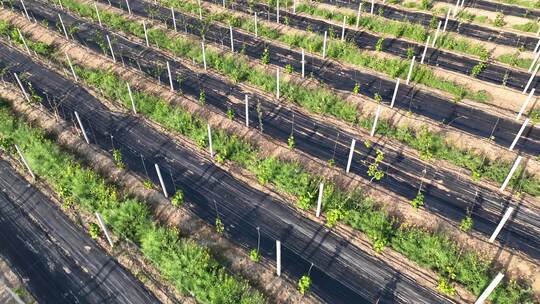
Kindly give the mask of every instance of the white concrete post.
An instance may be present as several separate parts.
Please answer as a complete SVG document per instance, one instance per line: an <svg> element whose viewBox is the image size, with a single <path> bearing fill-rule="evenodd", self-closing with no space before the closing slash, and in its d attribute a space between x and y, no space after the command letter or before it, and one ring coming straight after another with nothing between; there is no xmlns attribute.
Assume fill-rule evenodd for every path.
<svg viewBox="0 0 540 304"><path fill-rule="evenodd" d="M226 6L225 0L223 0L222 3L223 8L227 7Z"/></svg>
<svg viewBox="0 0 540 304"><path fill-rule="evenodd" d="M371 0L371 5L370 14L373 15L374 13L374 0Z"/></svg>
<svg viewBox="0 0 540 304"><path fill-rule="evenodd" d="M172 92L174 91L173 82L172 74L171 71L169 62L167 60L166 66L167 64L167 69L169 78L170 90Z"/></svg>
<svg viewBox="0 0 540 304"><path fill-rule="evenodd" d="M276 3L276 21L279 25L280 17L279 1L280 0L277 0Z"/></svg>
<svg viewBox="0 0 540 304"><path fill-rule="evenodd" d="M381 105L378 105L376 112L375 118L373 123L371 131L370 136L374 136L376 129L377 124L381 109Z"/></svg>
<svg viewBox="0 0 540 304"><path fill-rule="evenodd" d="M24 37L18 27L17 30L17 31L21 40L22 40L24 46L28 54L29 55L31 56L32 55L28 46Z"/></svg>
<svg viewBox="0 0 540 304"><path fill-rule="evenodd" d="M352 160L354 152L356 140L354 139L352 139L348 160L346 169L346 173L349 173Z"/></svg>
<svg viewBox="0 0 540 304"><path fill-rule="evenodd" d="M293 0L293 14L296 14L296 0Z"/></svg>
<svg viewBox="0 0 540 304"><path fill-rule="evenodd" d="M173 23L174 31L177 32L177 27L175 15L174 9L171 5L171 11L172 19Z"/></svg>
<svg viewBox="0 0 540 304"><path fill-rule="evenodd" d="M146 24L144 20L142 21L143 25L144 33L146 44L147 47L151 46L149 45L149 41L148 37Z"/></svg>
<svg viewBox="0 0 540 304"><path fill-rule="evenodd" d="M323 196L324 184L322 181L319 186L319 191L317 205L316 214L317 219L320 215L322 207L322 200Z"/></svg>
<svg viewBox="0 0 540 304"><path fill-rule="evenodd" d="M432 42L432 47L435 47L435 44L438 37L442 22L443 21L439 21L438 25L434 38Z"/></svg>
<svg viewBox="0 0 540 304"><path fill-rule="evenodd" d="M410 80L412 73L415 61L415 56L413 56L411 62L408 73L406 81L406 85L409 85Z"/></svg>
<svg viewBox="0 0 540 304"><path fill-rule="evenodd" d="M59 19L66 39L69 39L68 34L62 19L60 14L58 14Z"/></svg>
<svg viewBox="0 0 540 304"><path fill-rule="evenodd" d="M17 74L15 72L14 75L19 86L24 96L28 103L29 101L30 103L30 99L25 89L24 88L24 87Z"/></svg>
<svg viewBox="0 0 540 304"><path fill-rule="evenodd" d="M254 21L255 35L256 39L258 36L258 32L257 17L257 12L255 12L254 15Z"/></svg>
<svg viewBox="0 0 540 304"><path fill-rule="evenodd" d="M510 147L509 146L509 151L512 151L517 143L523 132L527 126L529 122L529 118L527 118L524 122L512 143Z"/></svg>
<svg viewBox="0 0 540 304"><path fill-rule="evenodd" d="M207 124L207 130L209 142L209 147L211 158L215 157L214 156L213 146L212 141L211 128L209 124Z"/></svg>
<svg viewBox="0 0 540 304"><path fill-rule="evenodd" d="M155 169L157 173L163 193L165 197L168 197L168 193L165 186L164 180L163 180L161 172L159 167L158 164L155 164Z"/></svg>
<svg viewBox="0 0 540 304"><path fill-rule="evenodd" d="M75 80L75 82L78 82L78 79L75 72L74 68L70 59L66 51L65 54L65 55L67 59L68 63L68 64L70 67L70 69Z"/></svg>
<svg viewBox="0 0 540 304"><path fill-rule="evenodd" d="M456 16L459 4L459 1L461 0L457 0L454 8L453 11L452 15L454 19Z"/></svg>
<svg viewBox="0 0 540 304"><path fill-rule="evenodd" d="M445 32L447 28L448 23L450 15L450 10L448 10L445 20L442 32Z"/></svg>
<svg viewBox="0 0 540 304"><path fill-rule="evenodd" d="M400 78L397 78L397 79L395 87L393 94L392 100L391 101L390 108L393 108L397 94L400 82Z"/></svg>
<svg viewBox="0 0 540 304"><path fill-rule="evenodd" d="M277 276L280 276L281 274L281 242L278 240L276 240L276 270Z"/></svg>
<svg viewBox="0 0 540 304"><path fill-rule="evenodd" d="M234 52L234 45L233 32L232 27L233 26L229 25L230 33L230 42L231 52L235 53Z"/></svg>
<svg viewBox="0 0 540 304"><path fill-rule="evenodd" d="M128 92L132 106L133 113L136 114L137 114L136 108L134 100L130 86L129 82L126 82Z"/></svg>
<svg viewBox="0 0 540 304"><path fill-rule="evenodd" d="M249 127L249 109L248 96L246 93L245 98L245 121L246 127Z"/></svg>
<svg viewBox="0 0 540 304"><path fill-rule="evenodd" d="M206 72L207 68L206 55L205 50L205 46L204 41L201 42L202 47L203 63L204 69Z"/></svg>
<svg viewBox="0 0 540 304"><path fill-rule="evenodd" d="M111 248L113 247L113 243L110 237L107 229L105 225L103 220L98 212L95 212L96 217L98 221L99 225L103 231L107 240L111 247Z"/></svg>
<svg viewBox="0 0 540 304"><path fill-rule="evenodd" d="M113 60L113 62L117 63L116 62L116 61L112 45L110 39L108 35L106 35L106 38L108 42L110 49Z"/></svg>
<svg viewBox="0 0 540 304"><path fill-rule="evenodd" d="M16 150L18 153L22 161L32 178L32 181L35 181L35 176L26 160L19 147L17 146L19 145L15 145Z"/></svg>
<svg viewBox="0 0 540 304"><path fill-rule="evenodd" d="M277 67L276 70L276 98L279 99L280 97L280 76L279 67Z"/></svg>
<svg viewBox="0 0 540 304"><path fill-rule="evenodd" d="M100 27L102 27L102 23L99 12L98 8L96 3L94 3L94 5L98 21Z"/></svg>
<svg viewBox="0 0 540 304"><path fill-rule="evenodd" d="M23 0L21 0L21 2L23 9L25 13L25 15L30 22L31 20L30 18L27 10Z"/></svg>
<svg viewBox="0 0 540 304"><path fill-rule="evenodd" d="M494 231L491 236L489 240L490 243L493 243L505 224L511 215L514 209L513 207L509 207L506 211L503 217Z"/></svg>
<svg viewBox="0 0 540 304"><path fill-rule="evenodd" d="M530 77L522 93L525 94L527 91L532 82L540 67L540 64L538 64L533 72Z"/></svg>
<svg viewBox="0 0 540 304"><path fill-rule="evenodd" d="M326 56L326 52L327 38L327 31L324 32L323 48L323 60Z"/></svg>
<svg viewBox="0 0 540 304"><path fill-rule="evenodd" d="M500 187L499 191L503 192L507 186L520 163L522 158L522 156L518 156L510 171L501 187Z"/></svg>
<svg viewBox="0 0 540 304"><path fill-rule="evenodd" d="M345 15L344 14L342 27L341 38L342 43L345 39L345 28L347 16Z"/></svg>
<svg viewBox="0 0 540 304"><path fill-rule="evenodd" d="M132 14L129 3L129 0L125 0L126 2L127 7L129 15L131 15Z"/></svg>
<svg viewBox="0 0 540 304"><path fill-rule="evenodd" d="M535 55L535 56L528 70L528 72L531 72L533 68L536 64L539 58L540 54L540 52L537 52Z"/></svg>
<svg viewBox="0 0 540 304"><path fill-rule="evenodd" d="M199 18L200 20L204 19L202 17L202 9L200 0L197 0L198 6Z"/></svg>
<svg viewBox="0 0 540 304"><path fill-rule="evenodd" d="M305 51L302 47L302 53L301 51L302 57L301 62L302 70L301 68L302 72L302 78L305 78Z"/></svg>
<svg viewBox="0 0 540 304"><path fill-rule="evenodd" d="M89 140L84 127L80 118L77 111L74 111L74 113L75 115L82 132L84 138L88 145L89 144L90 144Z"/></svg>
<svg viewBox="0 0 540 304"><path fill-rule="evenodd" d="M427 52L428 47L430 39L430 36L428 36L426 41L424 49L422 54L421 61L420 63L423 64L424 62L425 56Z"/></svg>
<svg viewBox="0 0 540 304"><path fill-rule="evenodd" d="M360 18L361 14L362 2L360 2L359 5L356 18L356 29L360 28L359 27Z"/></svg>
<svg viewBox="0 0 540 304"><path fill-rule="evenodd" d="M516 118L516 120L519 120L526 109L531 99L534 94L535 90L535 88L533 88L527 97L522 105L522 106Z"/></svg>
<svg viewBox="0 0 540 304"><path fill-rule="evenodd" d="M465 0L461 0L461 2L460 7L463 8Z"/></svg>
<svg viewBox="0 0 540 304"><path fill-rule="evenodd" d="M536 45L533 51L533 53L536 53L540 47L540 38Z"/></svg>
<svg viewBox="0 0 540 304"><path fill-rule="evenodd" d="M535 36L538 37L540 36L540 26Z"/></svg>
<svg viewBox="0 0 540 304"><path fill-rule="evenodd" d="M477 300L476 300L475 304L483 304L486 299L488 298L491 293L497 286L500 283L504 276L503 274L499 272L493 280L488 286Z"/></svg>

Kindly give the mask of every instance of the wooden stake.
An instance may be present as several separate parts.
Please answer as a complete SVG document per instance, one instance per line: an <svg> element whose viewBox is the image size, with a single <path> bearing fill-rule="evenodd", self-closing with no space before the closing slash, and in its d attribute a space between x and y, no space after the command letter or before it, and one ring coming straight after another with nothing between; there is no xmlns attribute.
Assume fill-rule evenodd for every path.
<svg viewBox="0 0 540 304"><path fill-rule="evenodd" d="M128 92L132 106L133 113L136 114L137 114L136 108L134 100L130 86L129 82L126 82L127 87L128 91Z"/></svg>
<svg viewBox="0 0 540 304"><path fill-rule="evenodd" d="M177 27L175 14L174 9L171 5L171 12L173 23L174 31L177 32Z"/></svg>
<svg viewBox="0 0 540 304"><path fill-rule="evenodd" d="M29 55L31 56L32 55L30 51L28 46L24 37L18 27L17 30L17 31L21 40L22 40L24 46L28 54Z"/></svg>
<svg viewBox="0 0 540 304"><path fill-rule="evenodd" d="M538 64L533 72L530 77L523 91L521 92L524 94L526 93L533 80L537 73L540 67L540 64Z"/></svg>
<svg viewBox="0 0 540 304"><path fill-rule="evenodd" d="M278 277L281 275L281 242L278 240L276 240L276 273Z"/></svg>
<svg viewBox="0 0 540 304"><path fill-rule="evenodd" d="M428 47L430 39L430 36L428 36L426 41L424 49L422 54L421 61L420 63L423 64L424 62L425 56L427 52Z"/></svg>
<svg viewBox="0 0 540 304"><path fill-rule="evenodd" d="M345 28L347 16L345 15L344 14L342 28L341 39L342 43L345 39Z"/></svg>
<svg viewBox="0 0 540 304"><path fill-rule="evenodd" d="M110 49L113 61L114 62L116 63L116 61L112 45L110 39L108 35L106 35L106 38L108 42Z"/></svg>
<svg viewBox="0 0 540 304"><path fill-rule="evenodd" d="M513 207L509 207L506 211L503 217L494 231L491 236L489 240L490 243L493 243L505 224L511 215L514 209Z"/></svg>
<svg viewBox="0 0 540 304"><path fill-rule="evenodd" d="M535 88L533 88L522 105L522 106L517 116L516 115L516 120L519 120L526 109L531 99L534 94L535 90Z"/></svg>
<svg viewBox="0 0 540 304"><path fill-rule="evenodd" d="M107 229L102 218L98 212L95 212L96 217L100 226L104 233L107 240L111 247L112 249L113 247L113 243L110 237Z"/></svg>
<svg viewBox="0 0 540 304"><path fill-rule="evenodd" d="M172 92L174 92L173 81L172 75L169 62L167 60L166 66L167 64L167 69L169 78L170 90Z"/></svg>
<svg viewBox="0 0 540 304"><path fill-rule="evenodd" d="M359 27L360 18L361 14L362 2L360 2L358 8L356 19L356 29L360 28Z"/></svg>
<svg viewBox="0 0 540 304"><path fill-rule="evenodd" d="M377 124L381 109L381 105L378 105L376 112L375 120L374 120L371 131L370 136L374 136L376 129Z"/></svg>
<svg viewBox="0 0 540 304"><path fill-rule="evenodd" d="M206 59L205 46L204 41L201 42L202 48L203 62L204 70L207 71L207 64Z"/></svg>
<svg viewBox="0 0 540 304"><path fill-rule="evenodd" d="M409 69L408 74L406 81L406 85L409 85L410 80L412 73L415 61L415 56L413 56L411 62Z"/></svg>
<svg viewBox="0 0 540 304"><path fill-rule="evenodd" d="M326 52L327 38L327 31L324 32L323 48L323 60L326 56Z"/></svg>
<svg viewBox="0 0 540 304"><path fill-rule="evenodd" d="M522 156L518 156L512 167L503 184L500 188L500 192L503 192L507 186L520 163L522 158Z"/></svg>
<svg viewBox="0 0 540 304"><path fill-rule="evenodd" d="M90 144L89 140L86 133L85 129L79 116L77 111L74 111L74 113L75 115L82 132L84 138L88 145L89 144Z"/></svg>
<svg viewBox="0 0 540 304"><path fill-rule="evenodd" d="M60 14L58 14L59 19L63 30L65 35L65 38L68 39L69 39L67 31L65 27L62 19Z"/></svg>
<svg viewBox="0 0 540 304"><path fill-rule="evenodd" d="M393 94L392 100L390 106L390 108L393 108L397 94L400 82L400 78L397 78L396 84L395 87Z"/></svg>
<svg viewBox="0 0 540 304"><path fill-rule="evenodd" d="M67 59L69 65L73 76L75 80L75 82L78 82L78 79L75 72L74 68L70 59L66 51L65 54L65 55Z"/></svg>
<svg viewBox="0 0 540 304"><path fill-rule="evenodd" d="M527 118L522 125L518 133L516 134L515 138L512 143L510 147L509 146L509 151L512 151L517 143L523 132L527 126L530 120L531 119Z"/></svg>
<svg viewBox="0 0 540 304"><path fill-rule="evenodd" d="M209 147L211 158L214 158L214 154L212 142L211 129L209 124L207 124L207 128L209 143Z"/></svg>
<svg viewBox="0 0 540 304"><path fill-rule="evenodd" d="M248 96L249 95L245 94L245 123L246 127L249 127L249 111Z"/></svg>
<svg viewBox="0 0 540 304"><path fill-rule="evenodd" d="M144 32L146 44L147 47L151 46L149 45L149 41L148 37L146 24L144 20L142 21L143 25Z"/></svg>
<svg viewBox="0 0 540 304"><path fill-rule="evenodd" d="M349 173L352 160L354 152L356 140L354 139L352 139L348 160L346 168L346 173Z"/></svg>
<svg viewBox="0 0 540 304"><path fill-rule="evenodd" d="M499 272L493 280L484 291L481 295L476 301L475 304L483 304L487 298L488 298L491 293L497 286L500 283L504 276L503 274Z"/></svg>
<svg viewBox="0 0 540 304"><path fill-rule="evenodd" d="M438 37L442 22L443 21L439 21L438 25L434 38L432 42L432 48L435 47L435 44Z"/></svg>
<svg viewBox="0 0 540 304"><path fill-rule="evenodd" d="M32 178L32 182L36 181L35 180L35 176L26 160L23 154L18 146L18 145L15 144L16 151L17 151L22 161Z"/></svg>
<svg viewBox="0 0 540 304"><path fill-rule="evenodd" d="M165 197L168 197L168 193L165 186L164 180L163 180L161 172L159 167L158 164L155 164L155 169L157 173L163 193Z"/></svg>
<svg viewBox="0 0 540 304"><path fill-rule="evenodd" d="M323 194L324 184L325 183L321 182L319 188L318 202L317 203L316 215L317 219L320 215L322 207L322 202Z"/></svg>
<svg viewBox="0 0 540 304"><path fill-rule="evenodd" d="M99 12L98 8L96 3L94 3L94 5L98 21L100 27L102 27L102 23Z"/></svg>
<svg viewBox="0 0 540 304"><path fill-rule="evenodd" d="M24 96L27 101L27 102L31 102L29 97L17 74L15 72L14 74L15 78Z"/></svg>

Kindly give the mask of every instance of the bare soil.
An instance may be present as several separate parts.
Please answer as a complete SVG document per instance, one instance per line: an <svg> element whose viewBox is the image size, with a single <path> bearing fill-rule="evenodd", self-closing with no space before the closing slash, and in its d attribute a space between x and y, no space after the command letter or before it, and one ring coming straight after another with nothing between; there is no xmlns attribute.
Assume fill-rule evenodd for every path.
<svg viewBox="0 0 540 304"><path fill-rule="evenodd" d="M516 261L515 255L495 245L488 244L479 240L478 236L464 235L451 224L445 222L422 210L414 212L406 201L397 199L400 204L396 203L396 197L379 189L372 188L368 185L369 192L377 195L377 199L387 206L395 206L388 209L390 213L399 213L409 221L433 229L444 229L466 241L461 243L469 244L481 252L485 252L485 256L496 258L503 264L509 264L519 275L534 278L537 273L537 265L531 261L526 261L526 257L518 257L520 261ZM287 159L295 159L311 165L309 169L334 179L338 184L353 187L366 187L365 182L342 176L340 170L330 168L307 157L298 152L293 153L282 144L276 144L272 147L271 141L262 137L256 132L252 130L247 132L235 123L229 121L225 123L220 121L219 115L212 115L215 122L211 120L211 124L221 123L235 133L260 143L266 143L262 151L275 151L271 154ZM189 102L182 98L183 102L177 97L168 96L169 91L154 84L150 84L148 80L120 67L114 69L127 79L139 79L137 87L141 89L150 90L164 97L168 100L172 100L193 109L199 107L193 101ZM75 61L84 59L87 64L93 65L94 59L90 60L87 52L68 46L70 54ZM357 232L353 232L348 228L341 226L337 229L353 234L355 240L362 240L362 236ZM111 67L112 65L107 59L103 59L99 56L93 56L96 61L106 61L96 65L100 67ZM243 178L251 174L244 171L238 178ZM52 37L55 35L48 35L53 40L58 41L58 37ZM434 286L433 279L427 286ZM396 261L403 261L402 257ZM199 112L205 112L202 108ZM522 273L528 271L528 275ZM410 269L418 268L414 266ZM431 278L437 277L432 275Z"/></svg>

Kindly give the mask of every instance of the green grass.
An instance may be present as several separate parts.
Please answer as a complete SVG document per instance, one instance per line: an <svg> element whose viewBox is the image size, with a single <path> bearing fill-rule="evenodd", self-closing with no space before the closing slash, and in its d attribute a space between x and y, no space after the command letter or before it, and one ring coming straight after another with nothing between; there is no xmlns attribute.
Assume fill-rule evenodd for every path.
<svg viewBox="0 0 540 304"><path fill-rule="evenodd" d="M376 250L382 250L386 245L394 248L412 260L436 271L442 276L463 284L470 290L476 293L483 289L493 274L488 263L474 253L465 251L471 258L463 260L456 254L458 246L440 232L428 232L416 227L402 226L376 205L373 199L364 195L360 189L352 192L348 192L340 189L330 182L325 182L324 209L327 215L327 225L332 226L339 220L364 233L371 239ZM300 208L307 209L314 207L317 187L322 178L310 174L298 163L285 162L275 158L263 158L258 155L257 148L221 130L213 131L214 147L223 160L227 159L237 162L255 173L260 183L272 183L281 191L289 193L297 197L297 204ZM178 107L173 107L157 97L135 90L133 92L136 105L140 112L166 127L190 138L204 148L207 144L204 134L206 122L201 119ZM120 100L127 108L131 106L126 87L118 77L110 72L87 69L76 66L76 71L80 78L86 83L100 88L105 96L111 99ZM120 234L139 238L144 251L158 266L166 271L170 269L169 260L163 259L156 248L155 240L170 239L169 231L154 228L147 234L139 235L137 231L127 230ZM529 297L528 291L520 285L509 282L508 285L500 285L494 295L495 303L509 303L506 298L516 299ZM424 136L416 144L428 153L432 146ZM123 231L128 228L125 221L116 224L111 219L114 231ZM433 260L432 253L440 251L446 253L444 261ZM4 135L0 140L4 147L10 147L13 139ZM399 134L408 137L413 136L402 129ZM14 126L6 119L2 119L7 125ZM106 208L102 212L109 218ZM178 279L171 275L170 280ZM93 185L85 181L84 185ZM455 273L448 270L455 269ZM171 253L166 250L165 254Z"/></svg>
<svg viewBox="0 0 540 304"><path fill-rule="evenodd" d="M538 23L537 22L529 21L529 22L522 24L516 24L512 25L512 29L513 27L514 29L526 32L530 32L535 33L538 31L539 27Z"/></svg>
<svg viewBox="0 0 540 304"><path fill-rule="evenodd" d="M533 60L531 59L525 58L521 58L520 56L520 52L515 52L517 53L509 54L504 54L498 57L497 60L501 62L509 65L513 67L518 67L522 68L527 69L529 68Z"/></svg>
<svg viewBox="0 0 540 304"><path fill-rule="evenodd" d="M100 212L108 226L119 237L133 241L139 245L144 255L159 269L162 276L173 284L184 294L192 294L200 303L262 303L266 301L261 294L252 290L246 281L231 276L211 255L208 249L179 234L178 230L164 227L152 221L148 206L143 202L122 196L113 185L107 184L103 178L90 169L84 167L72 156L62 150L41 131L14 117L6 103L1 100L0 105L0 149L6 152L12 152L15 157L12 144L17 143L23 151L26 159L36 175L48 182L63 201L77 206L88 212Z"/></svg>

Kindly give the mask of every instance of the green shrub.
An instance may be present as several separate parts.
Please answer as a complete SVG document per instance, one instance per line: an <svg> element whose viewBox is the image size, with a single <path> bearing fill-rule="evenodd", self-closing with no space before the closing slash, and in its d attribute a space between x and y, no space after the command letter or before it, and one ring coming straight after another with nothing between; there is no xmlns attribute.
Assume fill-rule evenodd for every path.
<svg viewBox="0 0 540 304"><path fill-rule="evenodd" d="M98 224L92 222L92 223L89 224L89 230L88 230L90 235L92 239L98 239L101 233L101 230Z"/></svg>
<svg viewBox="0 0 540 304"><path fill-rule="evenodd" d="M258 251L259 250L253 249L250 252L249 256L252 261L256 263L260 262L261 258L261 256Z"/></svg>
<svg viewBox="0 0 540 304"><path fill-rule="evenodd" d="M180 189L179 188L171 199L171 204L175 207L179 207L183 205L184 201L184 192Z"/></svg>
<svg viewBox="0 0 540 304"><path fill-rule="evenodd" d="M305 275L304 275L299 279L298 284L298 289L301 295L305 295L305 294L309 289L311 285L311 279L309 276Z"/></svg>

